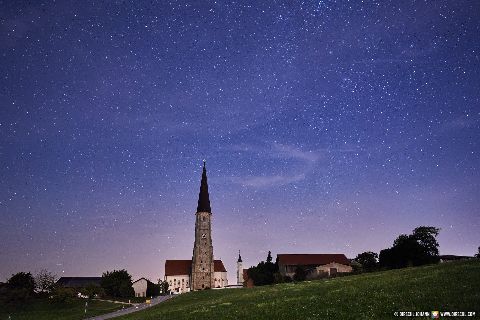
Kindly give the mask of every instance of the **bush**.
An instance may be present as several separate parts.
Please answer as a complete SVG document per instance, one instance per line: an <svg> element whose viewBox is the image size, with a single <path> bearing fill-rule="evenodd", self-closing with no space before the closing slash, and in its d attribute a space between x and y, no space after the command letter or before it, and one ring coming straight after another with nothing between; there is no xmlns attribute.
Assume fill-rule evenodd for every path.
<svg viewBox="0 0 480 320"><path fill-rule="evenodd" d="M100 297L104 295L105 293L103 289L97 285L92 283L93 284L88 284L86 287L81 290L81 294L88 297L90 299L91 299L98 296Z"/></svg>
<svg viewBox="0 0 480 320"><path fill-rule="evenodd" d="M32 296L28 289L22 288L10 288L8 289L7 289L2 297L4 302L8 304L18 304L23 303L30 299Z"/></svg>
<svg viewBox="0 0 480 320"><path fill-rule="evenodd" d="M1 295L2 299L5 303L12 304L22 303L34 296L35 283L33 277L31 273L19 272L11 277L6 284L2 286L1 291Z"/></svg>
<svg viewBox="0 0 480 320"><path fill-rule="evenodd" d="M299 265L296 269L295 272L293 279L296 281L304 281L306 279L307 273L304 267Z"/></svg>
<svg viewBox="0 0 480 320"><path fill-rule="evenodd" d="M318 280L322 279L327 278L329 277L329 273L321 270L316 273L312 273L314 272L307 274L307 275L306 279L311 280Z"/></svg>
<svg viewBox="0 0 480 320"><path fill-rule="evenodd" d="M56 303L70 303L76 296L75 291L69 288L65 288L60 286L57 286L53 291L52 301Z"/></svg>

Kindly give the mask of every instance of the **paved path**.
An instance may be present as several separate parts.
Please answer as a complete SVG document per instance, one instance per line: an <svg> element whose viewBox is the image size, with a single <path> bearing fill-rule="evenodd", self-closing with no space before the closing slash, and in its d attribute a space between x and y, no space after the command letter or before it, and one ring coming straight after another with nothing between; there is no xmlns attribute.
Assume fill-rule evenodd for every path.
<svg viewBox="0 0 480 320"><path fill-rule="evenodd" d="M98 301L110 302L112 303L128 305L134 305L139 303L130 303L122 301L110 300L100 299L96 298L93 300Z"/></svg>
<svg viewBox="0 0 480 320"><path fill-rule="evenodd" d="M161 296L151 299L151 303L149 304L143 303L135 304L134 306L127 308L118 310L114 312L86 319L87 320L102 320L109 319L121 316L132 313L149 308L150 307L156 305L173 297L174 297L174 295L170 295L168 296Z"/></svg>

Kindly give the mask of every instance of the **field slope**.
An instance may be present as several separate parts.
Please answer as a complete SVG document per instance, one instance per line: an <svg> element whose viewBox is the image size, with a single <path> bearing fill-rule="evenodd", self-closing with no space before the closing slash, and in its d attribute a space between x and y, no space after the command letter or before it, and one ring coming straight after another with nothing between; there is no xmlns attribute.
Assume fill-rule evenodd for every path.
<svg viewBox="0 0 480 320"><path fill-rule="evenodd" d="M421 267L372 273L333 279L292 284L284 284L246 289L211 290L184 294L144 311L138 312L118 319L124 320L129 319L176 319L324 319L392 319L394 311L476 311L477 318L480 314L480 259L471 261L455 262Z"/></svg>
<svg viewBox="0 0 480 320"><path fill-rule="evenodd" d="M87 313L85 313L85 304L86 300L82 299L75 299L68 303L54 303L48 299L34 299L16 307L0 304L0 320L6 319L17 320L80 320L86 317L92 317L97 315L109 313L122 308L121 305L103 301L89 301L88 304Z"/></svg>

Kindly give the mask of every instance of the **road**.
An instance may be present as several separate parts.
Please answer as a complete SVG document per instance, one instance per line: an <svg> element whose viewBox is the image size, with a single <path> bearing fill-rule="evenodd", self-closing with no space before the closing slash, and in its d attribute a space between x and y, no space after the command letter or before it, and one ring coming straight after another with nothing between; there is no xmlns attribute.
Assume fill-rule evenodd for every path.
<svg viewBox="0 0 480 320"><path fill-rule="evenodd" d="M110 319L128 314L132 313L149 308L162 302L174 297L173 295L168 295L170 296L161 296L151 299L151 303L149 304L143 303L137 304L131 307L123 309L118 310L114 312L86 319L87 320L103 320Z"/></svg>

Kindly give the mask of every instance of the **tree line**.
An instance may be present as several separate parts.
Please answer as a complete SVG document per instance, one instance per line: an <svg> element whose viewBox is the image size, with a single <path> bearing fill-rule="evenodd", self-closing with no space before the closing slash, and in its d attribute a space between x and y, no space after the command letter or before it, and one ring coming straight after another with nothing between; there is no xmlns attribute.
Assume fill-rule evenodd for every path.
<svg viewBox="0 0 480 320"><path fill-rule="evenodd" d="M68 302L75 298L79 292L81 296L91 299L96 297L109 298L134 298L135 294L132 285L132 277L125 269L119 270L107 271L102 274L100 285L94 283L86 284L85 287L75 290L72 288L67 288L57 284L56 275L44 269L34 276L29 272L19 272L11 276L6 283L0 285L0 302L14 305L23 303L31 299L38 298L50 298L52 302ZM168 283L159 279L157 285L148 281L146 296L157 296L168 291Z"/></svg>

